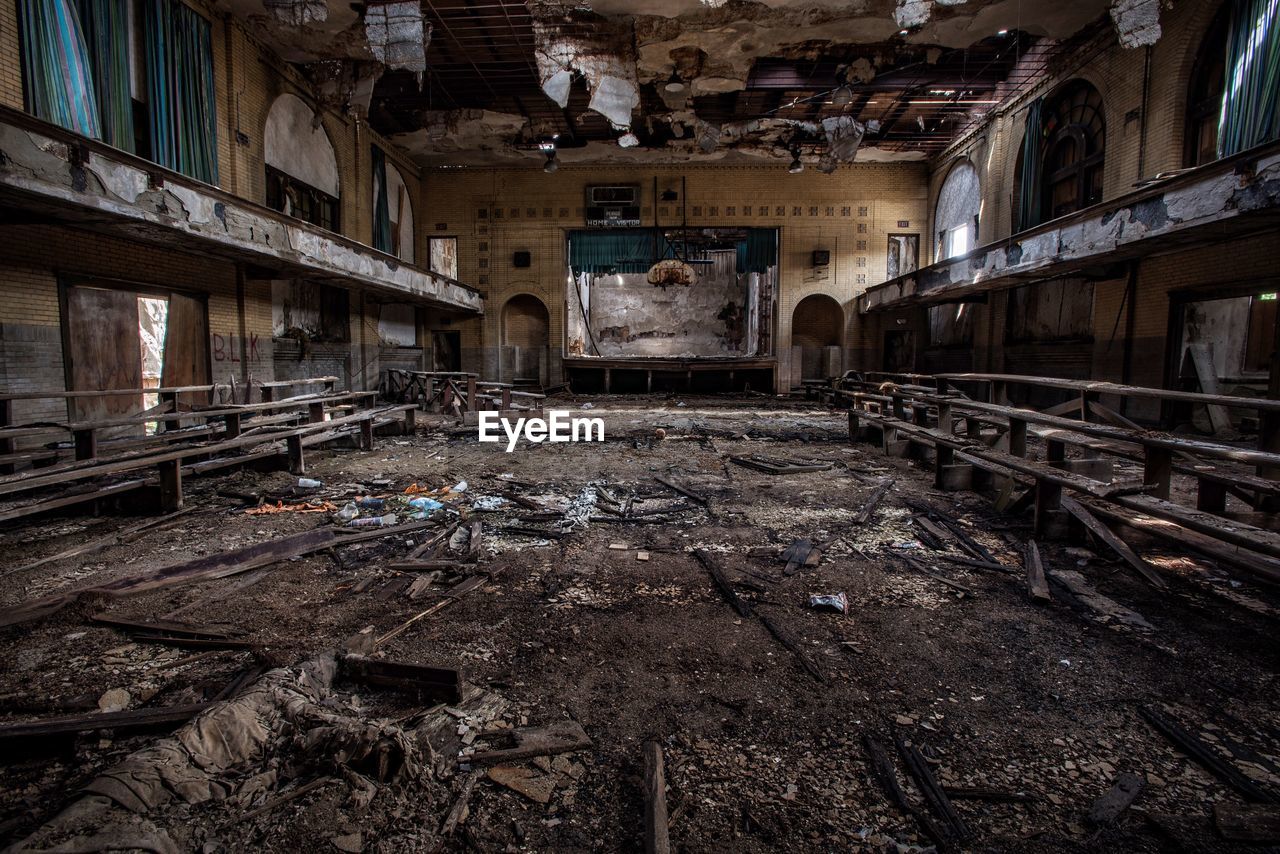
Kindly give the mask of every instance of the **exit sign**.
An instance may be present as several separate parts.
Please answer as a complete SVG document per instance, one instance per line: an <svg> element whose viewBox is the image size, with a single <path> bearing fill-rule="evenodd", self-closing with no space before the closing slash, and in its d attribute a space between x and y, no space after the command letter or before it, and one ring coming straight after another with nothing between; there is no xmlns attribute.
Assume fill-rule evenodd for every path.
<svg viewBox="0 0 1280 854"><path fill-rule="evenodd" d="M906 228L910 227L910 220L898 220L897 223L897 227L902 228Z"/></svg>

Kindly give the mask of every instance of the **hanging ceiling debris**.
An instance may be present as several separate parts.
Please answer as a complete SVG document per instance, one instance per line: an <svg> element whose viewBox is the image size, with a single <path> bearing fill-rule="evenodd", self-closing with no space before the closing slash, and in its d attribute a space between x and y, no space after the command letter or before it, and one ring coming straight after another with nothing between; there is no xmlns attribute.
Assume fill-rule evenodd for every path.
<svg viewBox="0 0 1280 854"><path fill-rule="evenodd" d="M257 24L256 32L285 58L304 66L326 103L359 113L423 164L542 163L549 140L563 162L667 162L752 157L816 163L824 171L857 160L923 159L938 153L1003 99L1029 86L1088 36L1112 25L1120 43L1130 48L1153 44L1160 37L1159 0L873 0L850 4L818 0L578 0L436 0L354 3L326 0L219 0L221 5Z"/></svg>

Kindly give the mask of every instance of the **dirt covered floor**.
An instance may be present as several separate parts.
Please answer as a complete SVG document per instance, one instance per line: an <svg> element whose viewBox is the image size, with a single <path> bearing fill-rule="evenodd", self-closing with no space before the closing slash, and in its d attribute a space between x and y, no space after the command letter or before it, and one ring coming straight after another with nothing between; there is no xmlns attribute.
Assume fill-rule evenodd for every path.
<svg viewBox="0 0 1280 854"><path fill-rule="evenodd" d="M282 712L247 712L260 737L232 762L206 744L189 769L161 771L141 810L102 800L100 779L157 747L178 723L148 733L97 731L44 740L3 741L0 845L27 840L34 847L123 839L142 849L186 851L639 851L643 834L642 743L657 738L665 753L672 844L681 851L915 850L932 846L927 824L957 849L989 851L1258 850L1225 840L1213 814L1246 803L1244 795L1173 745L1141 712L1151 708L1198 736L1224 765L1268 794L1280 791L1275 594L1210 563L1132 539L1170 582L1157 592L1101 545L1084 539L1040 544L1054 599L1045 605L1028 599L1022 552L1031 531L1026 516L997 515L987 497L933 490L931 472L848 440L844 413L764 398L607 398L576 414L605 418L605 443L480 445L475 429L424 417L417 436L380 438L374 450L311 453L307 475L324 486L296 496L294 476L254 472L188 481L186 514L82 556L23 566L139 523L139 516L51 517L4 530L0 608L333 524L332 512L358 496L383 496L404 521L406 495L430 494L445 506L425 528L325 550L226 577L113 599L89 595L45 617L0 630L0 723L243 697L265 673L285 691L304 691ZM301 664L362 641L374 657L462 669L468 688L461 702L444 708L339 678L317 687ZM473 753L503 747L506 730L578 722L592 746L517 762L474 762ZM252 649L179 648L90 621L102 613L121 620L185 622L234 630ZM925 800L899 749L914 749L951 797L959 822L948 824ZM1146 780L1133 805L1111 821L1090 821L1090 808L1126 771ZM894 805L868 759L867 737L882 747L912 809ZM395 569L416 547L460 521L435 550L436 569ZM817 470L772 474L731 462L732 456L804 461ZM252 496L288 503L330 502L318 512L250 513ZM1008 569L947 562L940 555L965 557L968 536ZM706 565L717 566L751 612L740 615L715 583ZM845 594L847 614L809 607L813 594ZM1102 596L1092 601L1052 578L1064 571ZM870 496L892 481L868 523L856 518ZM73 829L64 819L88 803L98 812ZM656 475L706 499L705 506L657 482ZM474 563L466 533L481 521Z"/></svg>

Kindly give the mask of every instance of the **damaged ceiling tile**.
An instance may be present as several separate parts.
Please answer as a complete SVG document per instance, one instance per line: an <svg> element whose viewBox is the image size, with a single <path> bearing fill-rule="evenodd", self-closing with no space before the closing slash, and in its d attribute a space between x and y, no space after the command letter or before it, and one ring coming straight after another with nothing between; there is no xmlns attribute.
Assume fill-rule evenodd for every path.
<svg viewBox="0 0 1280 854"><path fill-rule="evenodd" d="M417 75L420 83L427 66L426 53L433 27L424 19L420 2L416 0L368 5L365 17L365 29L371 51L376 59L391 69L411 71Z"/></svg>
<svg viewBox="0 0 1280 854"><path fill-rule="evenodd" d="M328 20L329 10L326 0L262 0L263 6L275 16L280 22L294 26L303 26L314 23L322 23Z"/></svg>

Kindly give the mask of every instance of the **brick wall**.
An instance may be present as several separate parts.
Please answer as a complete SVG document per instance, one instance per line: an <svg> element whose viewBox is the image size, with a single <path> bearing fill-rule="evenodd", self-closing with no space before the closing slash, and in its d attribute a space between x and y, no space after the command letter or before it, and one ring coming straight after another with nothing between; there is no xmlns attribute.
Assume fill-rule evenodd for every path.
<svg viewBox="0 0 1280 854"><path fill-rule="evenodd" d="M443 226L435 233L459 237L460 277L486 293L486 317L461 324L465 368L496 375L503 305L513 296L524 293L538 297L549 310L551 350L557 357L563 347L566 294L565 233L583 226L584 191L588 184L640 184L643 223L654 222L654 178L659 190L680 190L682 177L687 182L687 200L656 203L658 219L663 226L677 226L686 213L690 227L725 226L776 227L780 232L780 277L775 344L783 376L789 376L792 313L801 299L811 294L827 294L849 315L854 298L868 286L884 280L888 234L919 232L925 243L926 167L923 163L857 164L827 176L811 170L792 176L781 163L754 165L692 164L680 167L562 167L552 176L535 167L426 171L425 188L430 214L419 218L425 229ZM812 267L812 251L828 249L832 261L824 269ZM530 268L514 268L511 255L518 250L531 252ZM858 338L846 333L845 347L862 346Z"/></svg>

